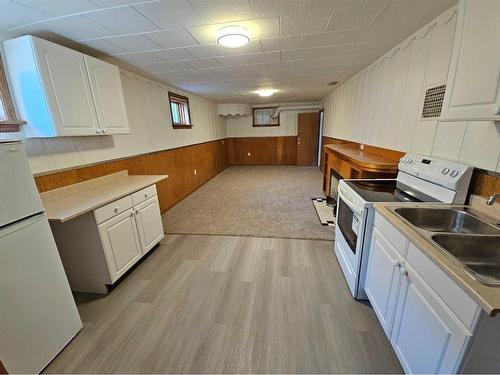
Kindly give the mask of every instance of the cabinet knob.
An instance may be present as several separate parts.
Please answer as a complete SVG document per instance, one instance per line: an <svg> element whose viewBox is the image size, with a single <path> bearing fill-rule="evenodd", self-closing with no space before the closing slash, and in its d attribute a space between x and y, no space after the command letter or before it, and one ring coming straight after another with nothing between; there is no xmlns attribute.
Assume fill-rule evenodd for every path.
<svg viewBox="0 0 500 375"><path fill-rule="evenodd" d="M114 212L117 213L119 210L119 206L118 206L114 208Z"/></svg>
<svg viewBox="0 0 500 375"><path fill-rule="evenodd" d="M406 277L407 275L408 277L408 271L403 267L401 267L400 270L400 274Z"/></svg>
<svg viewBox="0 0 500 375"><path fill-rule="evenodd" d="M144 197L147 198L148 196L147 192L146 194L145 192Z"/></svg>
<svg viewBox="0 0 500 375"><path fill-rule="evenodd" d="M101 129L96 129L96 133L99 134L101 133Z"/></svg>
<svg viewBox="0 0 500 375"><path fill-rule="evenodd" d="M136 209L135 212L135 214L139 214L139 209Z"/></svg>
<svg viewBox="0 0 500 375"><path fill-rule="evenodd" d="M104 129L102 129L102 133L105 134L106 132L106 130Z"/></svg>
<svg viewBox="0 0 500 375"><path fill-rule="evenodd" d="M130 212L130 216L133 217L134 216L134 212L132 212L134 211Z"/></svg>
<svg viewBox="0 0 500 375"><path fill-rule="evenodd" d="M498 115L496 116L500 115L500 106L497 106L493 108L493 115Z"/></svg>
<svg viewBox="0 0 500 375"><path fill-rule="evenodd" d="M400 262L396 260L393 261L393 266L399 268L402 266L401 262Z"/></svg>

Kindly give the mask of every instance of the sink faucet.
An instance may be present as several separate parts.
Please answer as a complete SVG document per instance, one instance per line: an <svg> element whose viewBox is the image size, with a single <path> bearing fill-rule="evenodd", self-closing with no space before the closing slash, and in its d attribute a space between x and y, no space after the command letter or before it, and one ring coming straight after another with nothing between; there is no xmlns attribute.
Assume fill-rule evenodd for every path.
<svg viewBox="0 0 500 375"><path fill-rule="evenodd" d="M499 193L489 196L486 203L488 204L486 205L493 205L496 200L496 199L500 198L500 193Z"/></svg>

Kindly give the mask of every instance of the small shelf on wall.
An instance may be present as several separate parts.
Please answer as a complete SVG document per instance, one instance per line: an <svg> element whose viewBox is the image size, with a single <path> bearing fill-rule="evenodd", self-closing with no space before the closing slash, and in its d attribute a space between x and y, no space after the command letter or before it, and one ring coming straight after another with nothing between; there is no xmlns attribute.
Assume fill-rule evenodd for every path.
<svg viewBox="0 0 500 375"><path fill-rule="evenodd" d="M26 121L20 120L0 120L0 132L19 132L20 128L20 125L26 124Z"/></svg>

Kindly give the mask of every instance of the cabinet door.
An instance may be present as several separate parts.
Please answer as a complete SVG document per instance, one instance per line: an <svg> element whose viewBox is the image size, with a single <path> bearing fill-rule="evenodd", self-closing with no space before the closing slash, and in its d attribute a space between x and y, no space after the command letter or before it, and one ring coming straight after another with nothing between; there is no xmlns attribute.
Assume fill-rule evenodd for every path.
<svg viewBox="0 0 500 375"><path fill-rule="evenodd" d="M98 129L98 121L84 60L83 54L47 41L33 37L33 44L37 57L39 73L43 82L44 89L57 136L95 135Z"/></svg>
<svg viewBox="0 0 500 375"><path fill-rule="evenodd" d="M118 67L98 59L84 55L85 62L88 73L100 127L103 134L126 134L130 133L123 92L121 83L120 74Z"/></svg>
<svg viewBox="0 0 500 375"><path fill-rule="evenodd" d="M405 272L401 285L391 339L391 343L406 373L455 373L459 371L469 340L471 336L447 307L414 270L405 264L404 268Z"/></svg>
<svg viewBox="0 0 500 375"><path fill-rule="evenodd" d="M364 290L387 336L390 337L395 309L401 278L400 267L403 261L402 257L398 253L375 227L372 236Z"/></svg>
<svg viewBox="0 0 500 375"><path fill-rule="evenodd" d="M462 0L459 5L459 11L454 44L441 120L500 120L500 2L496 0Z"/></svg>
<svg viewBox="0 0 500 375"><path fill-rule="evenodd" d="M134 217L134 212L132 208L103 223L98 226L101 239L112 282L116 281L120 276L124 273L137 261L141 258L142 254L137 231L136 223Z"/></svg>
<svg viewBox="0 0 500 375"><path fill-rule="evenodd" d="M163 225L162 223L160 210L157 196L156 196L134 207L136 220L143 254L147 253L155 245L164 237Z"/></svg>

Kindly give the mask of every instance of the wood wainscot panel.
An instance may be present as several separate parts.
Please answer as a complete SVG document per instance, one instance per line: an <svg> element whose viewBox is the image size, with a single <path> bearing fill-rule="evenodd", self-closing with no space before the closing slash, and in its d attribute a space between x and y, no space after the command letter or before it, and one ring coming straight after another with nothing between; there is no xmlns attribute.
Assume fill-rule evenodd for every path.
<svg viewBox="0 0 500 375"><path fill-rule="evenodd" d="M229 163L231 165L296 165L297 149L297 136L287 136L285 137L259 137L227 138L228 145Z"/></svg>
<svg viewBox="0 0 500 375"><path fill-rule="evenodd" d="M168 179L161 181L157 184L158 196L162 213L166 211L216 175L228 166L227 141L224 139L187 146L116 160L104 162L89 166L80 167L73 169L34 177L39 191L42 192L73 184L123 170L128 170L131 175L137 175L141 174L148 175L165 174L170 175Z"/></svg>

